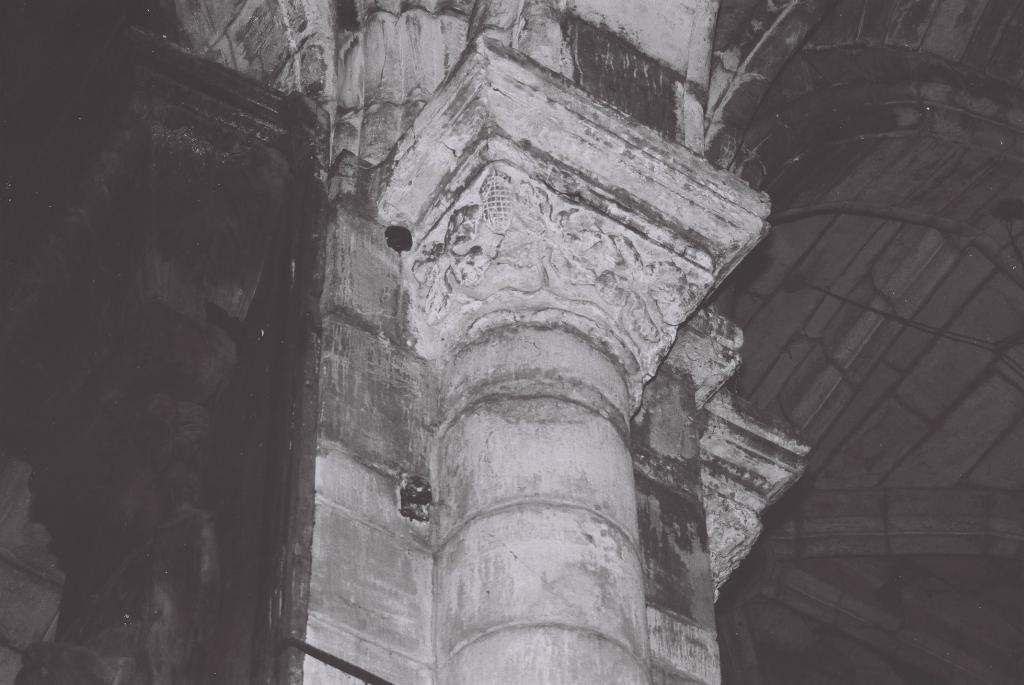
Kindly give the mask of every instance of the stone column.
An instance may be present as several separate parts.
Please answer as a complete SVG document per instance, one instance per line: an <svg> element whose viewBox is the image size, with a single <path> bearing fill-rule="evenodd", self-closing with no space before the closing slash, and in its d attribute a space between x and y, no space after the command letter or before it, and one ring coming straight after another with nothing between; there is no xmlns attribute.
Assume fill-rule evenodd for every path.
<svg viewBox="0 0 1024 685"><path fill-rule="evenodd" d="M649 683L648 641L628 424L641 392L684 317L688 291L682 260L592 211L565 201L518 169L502 163L486 165L412 258L414 326L422 352L441 361L446 411L437 440L436 479L441 508L435 584L436 644L441 683Z"/></svg>
<svg viewBox="0 0 1024 685"><path fill-rule="evenodd" d="M410 228L412 248L403 256L403 287L408 301L408 344L433 365L441 382L441 410L432 457L437 536L434 575L434 639L439 683L620 684L651 683L644 572L641 564L629 420L681 325L711 289L764 233L765 202L681 147L635 127L556 76L488 39L477 43L400 142L380 176L376 202L381 223Z"/></svg>
<svg viewBox="0 0 1024 685"><path fill-rule="evenodd" d="M649 683L647 633L631 456L623 440L630 399L621 366L581 332L554 322L549 328L529 323L508 325L472 340L452 361L447 395L449 414L439 441L438 487L444 505L435 578L438 657L442 683L605 683Z"/></svg>

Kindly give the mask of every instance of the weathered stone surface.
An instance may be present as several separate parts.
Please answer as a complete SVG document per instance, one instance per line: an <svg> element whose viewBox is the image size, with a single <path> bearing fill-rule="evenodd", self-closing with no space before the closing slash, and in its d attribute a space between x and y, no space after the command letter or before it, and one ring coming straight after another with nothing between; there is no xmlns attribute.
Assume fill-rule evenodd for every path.
<svg viewBox="0 0 1024 685"><path fill-rule="evenodd" d="M289 286L307 279L300 259L294 281L286 282L292 241L309 228L298 208L301 184L292 153L304 147L303 135L283 119L301 115L276 94L118 22L103 40L103 56L78 55L92 66L79 87L84 99L100 104L75 111L74 119L92 119L79 151L55 140L62 169L81 154L94 161L77 189L53 189L67 202L45 229L47 249L24 262L59 262L59 286L33 309L32 318L47 326L51 347L32 334L32 354L5 347L4 362L16 362L36 378L27 386L4 374L4 390L19 387L17 402L5 401L4 445L9 447L12 407L29 407L43 397L38 429L22 421L16 443L35 464L33 516L46 523L67 577L57 641L27 652L25 682L71 682L95 665L97 678L121 670L123 680L203 681L213 670L230 682L251 680L262 630L268 639L273 556L283 545L277 534L279 481L266 479L291 459L285 433L291 398L286 373ZM230 375L240 346L249 354L244 395ZM0 557L45 582L20 548ZM31 612L56 611L56 602L18 590ZM220 435L210 436L208 413L217 394ZM34 535L16 541L4 525L0 546L24 547ZM37 616L26 616L21 628L45 634ZM0 509L18 508L24 500L1 493ZM0 616L11 618L18 602L1 600ZM265 393L261 381L273 375L274 391ZM218 583L218 568L226 570L230 582ZM80 16L102 10L91 3ZM49 280L46 267L33 276ZM274 468L264 458L273 449Z"/></svg>
<svg viewBox="0 0 1024 685"><path fill-rule="evenodd" d="M354 24L339 35L339 120L345 123L336 128L334 147L336 154L348 153L370 165L378 164L387 156L396 141L457 62L466 44L469 9L456 3L423 2L395 4L358 3ZM355 185L345 189L350 193Z"/></svg>
<svg viewBox="0 0 1024 685"><path fill-rule="evenodd" d="M402 334L397 317L400 301L396 255L386 247L383 227L340 210L329 228L324 293L320 301L324 317L320 386L320 430L316 475L315 518L306 641L317 648L399 685L429 683L433 676L433 563L429 525L404 518L400 513L399 488L403 475L428 476L426 423L431 415L429 382L421 361L395 342ZM305 682L335 682L341 676L321 663L304 675Z"/></svg>
<svg viewBox="0 0 1024 685"><path fill-rule="evenodd" d="M657 60L667 65L680 74L687 74L688 61L692 58L688 39L680 40L681 35L691 40L692 25L700 3L686 0L676 3L647 3L630 7L613 0L570 0L567 7L571 13L594 25L603 26ZM706 49L710 47L706 37L698 37L697 43Z"/></svg>
<svg viewBox="0 0 1024 685"><path fill-rule="evenodd" d="M696 418L680 421L680 416L691 416L694 412L693 388L685 376L670 372L667 366L645 386L643 401L631 420L630 433L635 468L655 481L683 490L695 484L700 477L691 469L696 458L699 423Z"/></svg>
<svg viewBox="0 0 1024 685"><path fill-rule="evenodd" d="M555 683L562 682L585 683L612 683L624 685L647 685L649 678L647 665L638 662L624 649L603 639L599 635L562 629L556 625L549 625L521 635L514 632L495 632L489 633L463 651L456 661L441 671L440 678L445 683Z"/></svg>
<svg viewBox="0 0 1024 685"><path fill-rule="evenodd" d="M385 227L358 215L342 206L337 206L328 229L325 260L325 274L321 310L326 314L347 316L376 331L381 331L393 341L404 342L404 322L401 316L401 262L397 253L388 247L385 238Z"/></svg>
<svg viewBox="0 0 1024 685"><path fill-rule="evenodd" d="M576 83L599 99L623 111L671 139L676 139L678 134L676 89L682 78L605 29L571 18L566 24L566 40L572 63L572 77Z"/></svg>
<svg viewBox="0 0 1024 685"><path fill-rule="evenodd" d="M632 434L642 548L646 574L649 611L661 612L657 622L651 618L652 672L655 683L716 683L720 680L712 609L717 589L748 552L761 530L759 516L765 506L801 472L806 448L780 428L753 417L745 406L721 392L709 401L703 422L678 418L693 416L695 379L686 375L688 369L700 375L701 367L730 368L735 358L730 348L713 345L700 346L690 343L690 356L675 353L645 390L644 403L633 421ZM704 525L693 525L695 516L704 519ZM697 438L703 428L702 442Z"/></svg>
<svg viewBox="0 0 1024 685"><path fill-rule="evenodd" d="M667 365L645 389L644 401L632 424L634 467L644 478L659 483L677 493L693 492L698 477L692 470L699 465L701 488L712 574L716 588L721 586L750 550L761 531L760 514L800 476L806 466L808 447L793 436L789 430L759 415L741 400L721 390L704 407L706 418L700 434L697 426L678 421L680 416L686 416L693 401L691 385ZM659 531L669 537L673 546L687 545L692 536L672 528L672 521L659 518L651 521ZM700 447L687 445L698 436ZM691 464L689 459L698 459L698 464Z"/></svg>
<svg viewBox="0 0 1024 685"><path fill-rule="evenodd" d="M322 449L317 459L316 478L316 499L334 507L343 510L356 519L371 523L412 544L427 547L430 543L430 529L427 523L411 520L401 515L399 493L401 479L362 464L348 453L327 447Z"/></svg>
<svg viewBox="0 0 1024 685"><path fill-rule="evenodd" d="M639 518L640 540L645 574L647 603L679 616L696 626L709 630L714 626L714 596L707 537L704 528L705 513L700 499L699 477L694 478L694 487L688 492L676 492L641 475L636 481L636 499Z"/></svg>
<svg viewBox="0 0 1024 685"><path fill-rule="evenodd" d="M784 527L796 556L904 554L914 558L906 567L923 566L935 571L936 578L908 582L906 569L884 559L858 565L845 576L834 575L825 565L790 560L783 563L813 571L819 578L871 589L912 606L925 593L935 591L936 625L922 634L861 598L838 595L811 582L788 579L785 597L831 634L817 646L819 662L834 658L837 671L852 663L846 674L811 677L808 671L774 676L790 682L831 683L856 676L898 683L897 677L879 667L869 651L905 656L903 679L928 682L914 671L919 665L936 679L948 677L999 682L998 674L989 678L984 649L976 652L938 617L940 607L952 614L962 611L941 585L987 587L991 576L935 557L939 553L959 555L974 562L988 554L1011 557L977 564L1014 579L1021 550L1019 493L1011 492L1016 439L1022 407L1015 397L1015 355L962 354L963 341L948 341L950 335L989 337L998 354L1005 350L997 342L1020 328L1014 291L1021 280L1016 250L994 232L976 240L973 230L984 228L989 204L1000 196L1015 197L1022 189L1009 160L1021 154L1019 127L1023 120L1019 92L1022 17L1015 2L901 0L817 2L813 0L739 1L723 3L723 32L730 16L744 15L744 28L721 46L722 67L736 87L732 92L740 113L761 118L752 124L742 117L728 123L748 132L741 142L722 135L724 156L741 144L743 177L769 183L778 195L818 214L806 216L806 237L820 242L808 252L803 241L782 242L769 256L773 264L754 274L747 293L726 294L756 327L748 347L758 359L742 392L796 420L811 437L826 436L817 446L821 465L833 461L807 490L832 485L836 490L805 496L804 507L779 508L778 515L794 512L797 520ZM502 507L576 505L620 523L627 518L623 502L636 493L617 482L630 480L629 460L621 448L624 442L634 451L632 466L640 479L657 474L658 488L640 482L641 541L646 541L648 572L655 563L670 569L656 580L660 600L690 581L670 582L683 571L708 575L707 560L682 553L680 547L700 537L699 497L680 505L680 491L695 491L696 456L687 446L687 421L716 423L714 417L695 417L690 395L697 393L696 405L704 404L735 367L738 336L710 328L700 332L697 325L710 322L692 317L646 397L657 406L643 406L633 425L632 445L623 440L622 390L607 391L618 370L599 378L601 350L551 365L551 355L526 370L558 371L524 387L519 368L502 376L507 354L472 381L461 384L467 395L453 402L450 413L461 418L476 411L473 438L453 437L454 467L444 472L445 480L459 492L432 505L436 525L415 524L396 513L396 485L412 471L437 476L435 443L459 434L453 420L439 426L436 407L417 404L422 395L433 401L438 393L419 370L426 366L415 359L405 332L407 306L396 278L403 272L398 258L384 250L376 226L368 221L350 234L345 230L359 222L346 218L336 231L324 309L333 319L328 322L324 432L318 502L326 518L337 512L370 529L364 536L337 524L341 534L370 546L383 558L392 558L390 547L427 549L427 530L442 530L456 538L461 525L472 526L473 511L488 519ZM438 242L469 253L495 237L494 223L476 222L478 242L460 242L464 236L448 232L450 214L474 206L482 213L488 206L481 188L470 188L473 175L502 163L558 206L538 223L532 208L515 208L528 224L545 227L545 236L559 235L562 225L550 220L571 213L597 225L601 232L646 258L660 249L689 263L683 265L701 276L719 267L702 265L689 248L705 249L700 226L716 228L725 211L703 224L710 212L696 211L684 218L688 200L706 190L701 170L649 175L630 187L606 167L617 166L645 173L667 159L684 158L672 151L653 161L648 151L658 147L641 136L615 147L614 141L628 126L618 129L575 159L565 151L581 142L560 143L588 127L609 130L602 108L543 118L531 113L559 100L561 83L550 79L543 88L517 88L481 79L476 98L449 99L483 121L501 142L428 135L413 145L436 145L433 161L444 167L450 145L452 157L479 155L461 167L455 162L441 170L454 179L434 208L417 215L408 227L419 237L434 229L446 234ZM385 161L398 134L409 127L461 53L474 3L437 0L336 2L338 28L351 34L353 51L340 56L360 75L345 84L356 103L343 111L337 131L357 142L352 163ZM479 2L476 16L494 20L508 46L559 70L563 8L645 50L669 50L671 59L657 58L681 77L685 59L688 86L702 77L685 47L687 30L679 17L694 14L689 37L694 41L698 14L714 15L715 2L635 7L628 3L542 0L537 2ZM304 33L301 2L254 1L221 3L215 8L187 2L195 27L216 58L269 76L284 87L318 93L337 54ZM733 417L710 430L718 439L705 467L708 518L716 525L711 543L722 549L715 563L729 562L731 550L742 550L759 528L758 518L765 501L773 498L775 483L792 478L789 467L775 467L786 459L770 454L780 441L770 436L761 444ZM527 247L542 243L542 277L533 281L508 279L489 270L480 278L511 281L522 299L512 305L507 327L538 321L525 303L549 304L560 312L580 307L580 298L594 305L593 291L604 272L585 273L585 283L546 280L554 271L550 255L566 247L555 240L533 240ZM571 663L570 676L594 679L611 676L626 681L637 676L628 659L610 649L591 661L586 650L589 639L574 640L539 630L526 644L557 655L544 666ZM420 682L432 664L390 654L380 635L367 638L350 625L338 630L314 615L312 634L369 664L392 663L395 681ZM610 310L603 299L580 318L600 320L599 328L616 332L583 337L626 340L636 348L644 327L634 320L623 325L623 312L661 315L660 302L649 297L650 274L640 272L628 291L643 304ZM691 682L697 678L681 674L702 657L680 650L671 659L664 654L680 644L679 632L664 631L673 637L652 650L658 681ZM680 97L689 119L675 124L702 130L704 113L692 111L704 94L687 89L670 95L663 80L655 78L664 87L642 106L658 106L660 115L679 114L678 104L663 100ZM511 675L516 658L530 656L509 632L499 639L491 634L464 650L482 660L501 649L512 655L495 677ZM592 534L601 525L550 515L559 525L535 526L532 537L515 545L541 545L546 532L557 542L574 539L565 531ZM492 395L527 388L526 396L553 395L526 408L506 398L493 402L503 413L471 406L482 388L492 382ZM211 301L239 320L249 301L225 288L214 291ZM477 547L488 571L507 561L490 539L471 538L481 527L465 534ZM791 298L779 296L792 287L791 272L798 261L797 273L834 294L816 292ZM1008 278L997 288L1012 296L1004 299L990 286L977 295L963 287L996 269ZM987 614L1013 613L1012 602L994 601L1007 591L986 589L970 592L995 606ZM741 683L757 684L757 650L750 645L743 655ZM916 371L914 379L895 395L893 388L937 339L947 339ZM972 240L991 266L967 270L960 252ZM752 614L759 637L771 633L778 613L755 608ZM685 190L669 197L666 219L659 215L660 192L649 179L671 178L664 186ZM518 603L507 598L537 579L505 573L523 585L497 584L507 593L502 610ZM564 544L538 565L565 562L580 545ZM582 576L578 594L595 595L598 582L568 565L572 577ZM960 492L964 480L1001 488L1004 492L984 491L984 508L978 492ZM474 259L463 260L440 275L444 285L473 264ZM889 491L849 489L883 481L908 487ZM785 648L810 649L801 631L795 628ZM466 668L459 677L469 681L478 674L460 654L452 668ZM589 611L583 598L563 613L576 618ZM927 482L961 485L923 494L919 486ZM873 582L872 564L892 574L894 580ZM679 613L707 614L707 596L699 609L673 604ZM540 601L521 602L542 618L551 618ZM487 270L514 261L497 249ZM884 313L862 311L866 305L914 320L897 323ZM192 226L202 240L221 221ZM639 54L631 56L625 69L646 72ZM591 82L601 82L601 61L589 65ZM557 440L550 424L573 423ZM994 374L975 386L980 370L990 364ZM689 375L693 388L668 378L670 374ZM342 336L330 327L339 321L352 328ZM475 576L458 589L485 587ZM780 620L772 639L795 624ZM608 457L616 467L585 467ZM538 669L532 677L556 679L550 670ZM558 291L549 301L534 295L546 289ZM488 108L512 111L511 115L480 114ZM238 335L248 334L229 320L222 323ZM921 330L920 324L943 327L956 323L945 331ZM56 376L69 375L41 364L40 371ZM660 634L657 622L648 615L652 638ZM204 298L193 300L194 314L201 315ZM541 140L534 150L522 152L529 140ZM992 380L1010 386L993 390L985 384ZM660 352L656 350L645 363L655 367ZM815 29L814 16L825 9L825 18ZM318 582L334 581L319 567ZM728 269L722 267L708 282L717 282ZM418 173L408 174L410 186L421 181ZM610 620L620 638L628 630ZM588 614L580 624L603 623ZM879 220L888 226L868 237ZM651 24L651 17L668 19L664 26ZM561 323L554 317L543 322L556 329ZM287 281L287 259L282 260L282 280ZM622 278L622 268L607 270L615 278ZM1009 88L984 72L1014 83ZM759 643L762 655L779 656ZM424 126L421 130L431 134L444 128ZM179 236L188 244L194 233L187 231ZM459 346L470 341L471 335L457 337ZM962 57L971 70L953 64ZM825 219L828 214L846 213L837 220ZM774 660L764 672L783 667ZM610 290L613 299L623 299L621 291ZM914 208L885 217L885 211ZM614 85L604 81L605 97ZM452 573L455 585L466 577ZM876 366L882 356L892 365ZM511 121L524 113L522 126ZM696 203L707 208L707 195ZM685 143L696 150L688 132ZM633 207L638 196L647 204ZM526 105L508 104L519 97ZM600 562L619 571L608 559ZM953 667L954 677L941 671ZM718 93L728 90L721 80ZM887 347L899 335L897 347ZM511 515L503 523L517 523ZM269 64L284 59L282 67Z"/></svg>
<svg viewBox="0 0 1024 685"><path fill-rule="evenodd" d="M438 595L446 600L438 609L438 651L444 661L459 659L459 653L485 634L501 631L527 631L554 623L574 632L595 634L620 647L633 660L643 660L647 648L646 622L642 615L643 584L629 538L602 517L557 510L549 505L523 504L505 516L489 516L457 534L456 538L446 544L438 557Z"/></svg>
<svg viewBox="0 0 1024 685"><path fill-rule="evenodd" d="M364 520L329 500L319 501L316 511L309 612L310 619L306 640L318 648L399 684L426 682L418 679L428 672L433 655L430 627L432 620L432 555L427 547L382 528L377 520ZM394 658L382 659L383 654L393 654Z"/></svg>
<svg viewBox="0 0 1024 685"><path fill-rule="evenodd" d="M345 655L345 660L396 685L431 685L434 681L434 672L431 664L419 661L393 649L390 645L380 644L378 640L364 637L344 626L340 626L327 615L310 612L306 632L306 642L329 654ZM312 671L311 676L323 677L323 670L318 668ZM338 675L336 671L328 682L336 684Z"/></svg>
<svg viewBox="0 0 1024 685"><path fill-rule="evenodd" d="M211 59L267 84L291 92L299 92L321 101L333 101L336 94L336 71L333 59L327 58L334 54L335 38L331 4L328 0L230 0L226 2L203 0L173 0L180 29L179 40L195 54Z"/></svg>
<svg viewBox="0 0 1024 685"><path fill-rule="evenodd" d="M663 670L662 681L655 677L654 684L681 685L692 684L703 685L720 685L721 675L717 636L714 630L696 625L655 607L648 607L648 623L651 633L651 646L653 670Z"/></svg>
<svg viewBox="0 0 1024 685"><path fill-rule="evenodd" d="M392 343L382 335L374 335L336 316L328 315L324 321L322 361L320 425L321 439L325 447L333 443L365 463L377 465L387 473L426 473L427 426L431 397L424 389L428 382L421 360L404 348Z"/></svg>
<svg viewBox="0 0 1024 685"><path fill-rule="evenodd" d="M446 683L507 682L646 682L648 643L631 461L621 433L630 402L620 365L579 334L560 328L541 329L511 324L476 337L466 335L445 368L444 418L437 442L438 540L435 604L439 677Z"/></svg>
<svg viewBox="0 0 1024 685"><path fill-rule="evenodd" d="M261 80L268 79L278 66L287 59L289 48L289 35L283 14L278 3L273 1L253 2L246 2L246 7L237 15L228 28L228 34L234 47L238 64L242 71L252 74Z"/></svg>
<svg viewBox="0 0 1024 685"><path fill-rule="evenodd" d="M615 445L619 440L615 426L603 419L554 401L539 399L533 406L525 406L514 400L496 401L490 407L478 409L448 430L446 452L441 455L441 466L438 475L444 508L439 515L439 533L444 539L486 506L495 507L532 497L592 508L627 532L630 544L635 543L636 513L635 499L616 485L631 478L630 461L623 458L621 446L601 449L601 445ZM478 454L474 469L468 469L457 460L460 454ZM530 420L551 424L546 431L539 431L530 425ZM493 435L503 435L504 443L496 444ZM591 449L581 449L583 444L591 444ZM524 460L523 455L530 455L533 460ZM558 461L557 469L550 464Z"/></svg>
<svg viewBox="0 0 1024 685"><path fill-rule="evenodd" d="M759 18L753 39L747 50L731 45L727 48L737 54L719 55L721 73L713 80L723 92L715 92L709 105L708 150L709 158L719 165L726 166L732 161L745 125L744 119L756 111L774 79L799 47L810 30L835 3L828 0L806 0L801 2L774 3L764 8L765 13L774 11L774 16ZM730 79L726 74L733 71Z"/></svg>

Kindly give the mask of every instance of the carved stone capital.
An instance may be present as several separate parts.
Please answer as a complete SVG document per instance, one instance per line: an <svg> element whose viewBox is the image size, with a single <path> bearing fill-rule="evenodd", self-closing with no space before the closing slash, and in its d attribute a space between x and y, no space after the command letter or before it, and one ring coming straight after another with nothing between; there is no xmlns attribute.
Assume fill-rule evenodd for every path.
<svg viewBox="0 0 1024 685"><path fill-rule="evenodd" d="M674 340L675 330L766 232L767 200L727 173L713 168L691 151L633 123L567 81L492 42L483 39L471 47L459 67L400 140L378 179L375 202L381 223L408 226L413 235L413 250L405 255L411 329L419 353L438 359L485 329L509 323L564 325L593 338L623 362L636 391L652 375Z"/></svg>
<svg viewBox="0 0 1024 685"><path fill-rule="evenodd" d="M486 165L441 220L419 238L408 260L411 275L411 324L422 355L439 358L450 347L489 328L512 323L562 324L580 331L619 358L626 369L648 379L675 338L676 327L683 322L704 295L710 275L687 260L585 206L570 201L511 165L498 162Z"/></svg>

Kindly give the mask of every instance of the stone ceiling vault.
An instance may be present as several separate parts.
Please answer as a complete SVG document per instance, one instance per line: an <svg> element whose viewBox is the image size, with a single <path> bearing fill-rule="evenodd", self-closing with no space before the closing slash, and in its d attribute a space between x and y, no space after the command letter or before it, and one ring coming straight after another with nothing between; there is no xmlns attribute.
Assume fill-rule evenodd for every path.
<svg viewBox="0 0 1024 685"><path fill-rule="evenodd" d="M756 406L791 421L811 444L809 473L772 513L759 553L761 573L737 580L718 609L735 667L726 682L865 683L833 663L866 647L897 670L870 676L877 682L1019 683L1024 632L1020 523L1024 482L1024 348L1024 219L1015 208L1024 190L1022 79L1024 67L1024 3L976 0L798 0L766 3L724 0L718 26L709 104L708 155L768 192L773 202L773 231L714 298L719 310L745 330L744 364L730 388ZM785 641L770 623L784 614L817 635L835 631L833 643ZM969 586L940 582L965 565L1007 580ZM971 604L991 632L980 639L956 619L955 602ZM914 627L914 598L928 597L928 620ZM785 654L807 656L802 668L786 667ZM854 606L893 612L889 618L869 617ZM830 651L833 664L808 657L817 650ZM857 586L851 576L875 578Z"/></svg>

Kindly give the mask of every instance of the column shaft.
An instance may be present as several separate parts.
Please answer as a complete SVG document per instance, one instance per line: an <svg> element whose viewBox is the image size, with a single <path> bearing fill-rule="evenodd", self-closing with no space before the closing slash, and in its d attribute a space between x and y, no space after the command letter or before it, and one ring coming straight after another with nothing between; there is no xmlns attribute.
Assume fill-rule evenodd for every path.
<svg viewBox="0 0 1024 685"><path fill-rule="evenodd" d="M436 570L437 648L442 683L451 684L636 684L649 682L646 617L631 459L625 438L628 395L621 371L613 361L580 337L561 330L516 327L486 335L458 354L452 365L447 400L451 410L438 445L442 540Z"/></svg>

